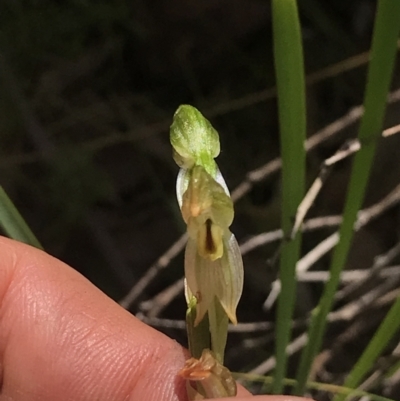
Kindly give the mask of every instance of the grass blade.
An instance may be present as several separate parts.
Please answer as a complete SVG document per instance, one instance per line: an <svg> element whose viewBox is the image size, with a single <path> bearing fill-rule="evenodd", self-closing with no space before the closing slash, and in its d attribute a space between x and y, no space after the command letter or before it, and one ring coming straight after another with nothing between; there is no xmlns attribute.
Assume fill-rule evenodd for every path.
<svg viewBox="0 0 400 401"><path fill-rule="evenodd" d="M355 388L361 381L371 368L377 357L379 357L381 353L394 335L400 328L400 320L398 317L400 314L400 298L399 296L387 314L384 320L364 351L362 355L352 369L344 383L344 387ZM342 394L336 396L333 401L343 401L347 396Z"/></svg>
<svg viewBox="0 0 400 401"><path fill-rule="evenodd" d="M381 133L386 102L397 49L396 45L400 27L400 2L396 0L379 0L378 5L373 37L370 63L364 104L365 112L362 119L358 137L362 146L360 151L356 154L350 180L342 224L340 230L340 241L333 254L330 270L330 280L326 285L319 304L313 312L310 327L308 334L309 340L302 354L297 374L298 383L294 390L295 394L302 394L305 388L308 375L313 360L321 345L326 323L326 318L332 306L334 297L339 281L341 272L345 264L353 234L353 226L362 203L375 151L377 141Z"/></svg>
<svg viewBox="0 0 400 401"><path fill-rule="evenodd" d="M274 55L278 97L282 166L282 227L285 235L289 236L297 208L304 194L305 182L305 153L304 146L306 127L305 86L301 34L296 0L274 0L272 4L273 20ZM282 288L278 303L278 311L276 337L276 358L277 362L273 390L274 394L282 392L283 382L286 372L287 360L286 349L291 333L291 321L294 307L296 287L295 270L296 263L299 258L301 237L299 233L293 241L287 242L282 245L280 264L280 277Z"/></svg>
<svg viewBox="0 0 400 401"><path fill-rule="evenodd" d="M41 245L24 220L2 187L0 185L0 225L4 231L9 237L14 239L36 247L40 249L43 249Z"/></svg>

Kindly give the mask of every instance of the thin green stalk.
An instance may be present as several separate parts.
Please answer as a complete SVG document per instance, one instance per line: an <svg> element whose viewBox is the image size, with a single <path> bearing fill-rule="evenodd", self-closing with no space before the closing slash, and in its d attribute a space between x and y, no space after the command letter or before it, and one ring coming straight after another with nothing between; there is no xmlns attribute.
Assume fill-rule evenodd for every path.
<svg viewBox="0 0 400 401"><path fill-rule="evenodd" d="M273 20L274 55L278 97L282 163L282 227L285 235L289 236L297 208L304 194L305 182L305 156L304 145L306 128L305 86L301 34L296 0L274 0L272 4ZM296 290L295 267L299 258L301 239L300 233L293 241L286 242L282 245L280 264L280 277L282 288L278 303L278 311L276 337L276 358L277 362L273 390L274 394L282 392L283 382L286 372L287 363L286 348L291 336L291 321L294 307Z"/></svg>
<svg viewBox="0 0 400 401"><path fill-rule="evenodd" d="M359 385L361 381L371 368L376 359L382 352L391 339L400 328L400 320L398 317L400 314L400 297L398 297L396 301L392 306L388 313L365 350L347 377L344 384L344 387L355 388ZM340 394L335 397L333 401L344 401L347 395Z"/></svg>
<svg viewBox="0 0 400 401"><path fill-rule="evenodd" d="M376 143L381 133L386 102L397 49L397 40L400 28L400 2L396 0L379 0L372 43L371 58L368 74L366 93L364 103L365 112L362 119L358 137L362 146L361 150L356 154L350 180L342 224L339 233L341 239L333 254L330 270L330 279L326 285L318 307L313 312L308 337L308 343L303 351L297 374L298 383L294 390L294 394L303 394L313 359L320 348L327 321L326 317L331 309L334 297L352 240L354 223L358 212L361 207L376 147Z"/></svg>
<svg viewBox="0 0 400 401"><path fill-rule="evenodd" d="M191 355L197 359L201 359L200 358L204 349L211 349L210 342L209 325L208 316L206 316L196 327L194 323L196 319L196 300L194 297L189 301L188 308L186 314L186 323L188 338L188 344L189 350Z"/></svg>
<svg viewBox="0 0 400 401"><path fill-rule="evenodd" d="M229 319L217 298L214 298L214 301L208 312L209 325L210 329L211 341L211 348L213 351L216 359L219 363L223 364L224 360L224 354L227 341Z"/></svg>
<svg viewBox="0 0 400 401"><path fill-rule="evenodd" d="M4 231L9 237L41 249L43 249L40 243L31 230L15 206L2 187L0 185L0 225Z"/></svg>

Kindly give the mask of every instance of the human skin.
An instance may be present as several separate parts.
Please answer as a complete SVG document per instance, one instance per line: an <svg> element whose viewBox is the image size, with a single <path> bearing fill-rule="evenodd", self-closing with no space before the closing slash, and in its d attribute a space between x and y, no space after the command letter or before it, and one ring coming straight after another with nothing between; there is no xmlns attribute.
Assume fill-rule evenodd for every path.
<svg viewBox="0 0 400 401"><path fill-rule="evenodd" d="M177 374L188 357L188 352L173 340L141 322L114 302L76 271L57 259L32 247L0 236L0 401L142 401L187 401L185 383ZM286 396L251 396L245 389L240 387L235 401L251 398L258 401L300 401L305 399Z"/></svg>

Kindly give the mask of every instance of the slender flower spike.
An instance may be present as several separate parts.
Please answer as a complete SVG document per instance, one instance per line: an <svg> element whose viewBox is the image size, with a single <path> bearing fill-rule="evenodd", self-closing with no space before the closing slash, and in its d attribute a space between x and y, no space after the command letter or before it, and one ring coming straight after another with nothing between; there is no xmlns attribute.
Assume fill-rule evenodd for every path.
<svg viewBox="0 0 400 401"><path fill-rule="evenodd" d="M177 182L177 196L183 217L187 225L189 237L185 254L185 275L188 288L197 300L195 326L197 326L216 301L220 303L226 314L233 323L237 324L236 309L242 292L243 282L243 264L237 241L229 229L234 215L233 204L224 180L214 160L220 151L218 134L208 121L202 115L199 111L191 106L183 105L176 111L171 129L171 143L174 149L174 159L181 168Z"/></svg>

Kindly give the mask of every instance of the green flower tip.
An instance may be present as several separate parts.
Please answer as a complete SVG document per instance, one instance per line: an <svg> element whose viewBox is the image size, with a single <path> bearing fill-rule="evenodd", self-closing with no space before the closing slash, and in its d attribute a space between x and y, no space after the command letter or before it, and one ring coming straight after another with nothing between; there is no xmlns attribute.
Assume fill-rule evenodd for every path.
<svg viewBox="0 0 400 401"><path fill-rule="evenodd" d="M170 140L174 151L173 155L176 162L181 168L187 169L192 167L196 164L202 165L210 174L214 175L216 171L215 163L213 159L219 155L220 149L219 137L217 131L213 128L211 124L195 107L188 105L181 105L174 114L173 122L170 128Z"/></svg>

